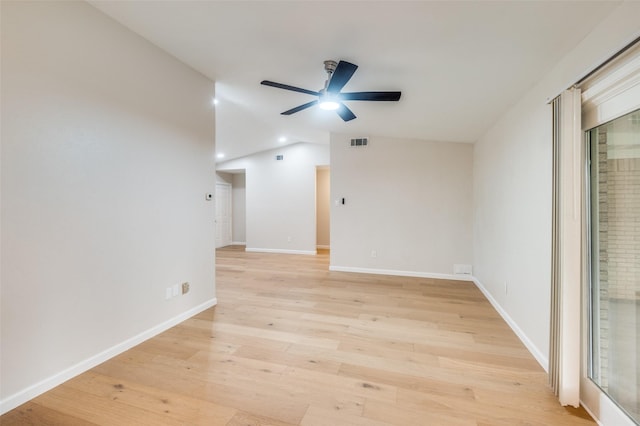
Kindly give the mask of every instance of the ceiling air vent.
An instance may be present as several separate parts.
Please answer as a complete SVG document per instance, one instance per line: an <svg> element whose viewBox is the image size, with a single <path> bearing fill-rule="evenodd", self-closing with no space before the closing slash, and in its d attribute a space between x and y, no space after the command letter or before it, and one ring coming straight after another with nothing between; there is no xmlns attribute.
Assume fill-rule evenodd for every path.
<svg viewBox="0 0 640 426"><path fill-rule="evenodd" d="M351 147L366 147L368 144L368 138L355 138L351 139Z"/></svg>
<svg viewBox="0 0 640 426"><path fill-rule="evenodd" d="M282 161L284 158L284 156L282 155L276 155L275 159L278 161Z"/></svg>

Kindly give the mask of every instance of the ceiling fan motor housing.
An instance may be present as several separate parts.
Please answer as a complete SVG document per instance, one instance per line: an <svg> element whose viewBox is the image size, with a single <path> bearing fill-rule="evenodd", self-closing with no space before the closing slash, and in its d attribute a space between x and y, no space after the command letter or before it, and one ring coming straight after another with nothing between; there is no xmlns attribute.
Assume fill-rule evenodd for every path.
<svg viewBox="0 0 640 426"><path fill-rule="evenodd" d="M336 61L332 60L325 60L324 63L325 70L330 76L336 69L338 64Z"/></svg>

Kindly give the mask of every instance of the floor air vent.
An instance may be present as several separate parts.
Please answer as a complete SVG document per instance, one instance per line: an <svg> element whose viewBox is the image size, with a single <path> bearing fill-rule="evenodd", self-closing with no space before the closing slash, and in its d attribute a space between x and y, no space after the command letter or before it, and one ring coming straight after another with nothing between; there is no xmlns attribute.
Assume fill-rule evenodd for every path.
<svg viewBox="0 0 640 426"><path fill-rule="evenodd" d="M368 144L368 138L355 138L351 139L351 147L366 147Z"/></svg>

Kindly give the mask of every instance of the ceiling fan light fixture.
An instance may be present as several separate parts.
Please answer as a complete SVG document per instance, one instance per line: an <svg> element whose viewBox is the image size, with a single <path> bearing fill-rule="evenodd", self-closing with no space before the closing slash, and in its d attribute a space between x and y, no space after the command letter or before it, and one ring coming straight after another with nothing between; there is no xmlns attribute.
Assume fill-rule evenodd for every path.
<svg viewBox="0 0 640 426"><path fill-rule="evenodd" d="M328 99L326 100L321 100L319 104L320 109L326 110L333 111L338 109L340 105L338 102Z"/></svg>
<svg viewBox="0 0 640 426"><path fill-rule="evenodd" d="M318 104L319 107L326 111L334 111L340 108L340 104L335 98L335 97L328 94L324 94L320 95L320 101Z"/></svg>

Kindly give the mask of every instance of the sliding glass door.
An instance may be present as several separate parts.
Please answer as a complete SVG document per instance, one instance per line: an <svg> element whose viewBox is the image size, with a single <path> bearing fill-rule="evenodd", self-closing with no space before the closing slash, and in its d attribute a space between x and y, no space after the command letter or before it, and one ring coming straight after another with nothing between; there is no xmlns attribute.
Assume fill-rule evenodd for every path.
<svg viewBox="0 0 640 426"><path fill-rule="evenodd" d="M589 157L590 208L589 223L590 251L589 326L588 377L636 423L640 424L640 161L640 109L591 129L586 132Z"/></svg>

